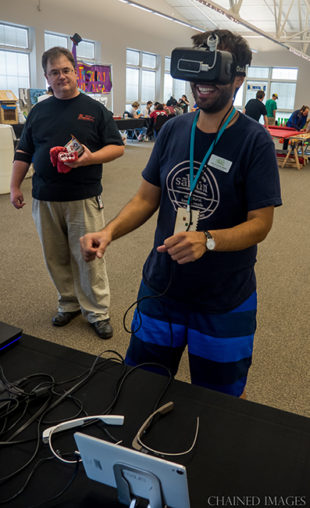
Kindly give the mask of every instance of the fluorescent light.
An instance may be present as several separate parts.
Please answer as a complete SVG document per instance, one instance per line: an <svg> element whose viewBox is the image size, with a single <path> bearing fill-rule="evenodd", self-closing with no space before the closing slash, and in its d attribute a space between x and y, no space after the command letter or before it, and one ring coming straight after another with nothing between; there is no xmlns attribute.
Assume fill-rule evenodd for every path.
<svg viewBox="0 0 310 508"><path fill-rule="evenodd" d="M125 3L133 7L135 7L150 13L161 17L168 20L182 25L186 27L200 32L204 32L205 30L195 26L191 24L173 17L165 14L159 11L144 6L132 0L119 0L120 2Z"/></svg>
<svg viewBox="0 0 310 508"><path fill-rule="evenodd" d="M127 1L125 2L132 5L132 6L145 11L148 12L153 13L153 10L150 9L141 5L135 4L131 4L131 2Z"/></svg>

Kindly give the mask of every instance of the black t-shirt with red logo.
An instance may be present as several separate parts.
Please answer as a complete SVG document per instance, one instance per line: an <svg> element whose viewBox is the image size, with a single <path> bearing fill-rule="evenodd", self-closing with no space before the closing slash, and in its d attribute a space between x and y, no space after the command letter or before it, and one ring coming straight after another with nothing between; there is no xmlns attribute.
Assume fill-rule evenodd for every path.
<svg viewBox="0 0 310 508"><path fill-rule="evenodd" d="M118 130L111 113L99 102L82 93L76 97L68 100L58 99L54 96L37 104L29 113L18 148L32 155L34 169L32 194L35 199L47 201L71 201L85 199L101 194L102 190L101 180L102 176L102 164L74 168L68 173L58 173L56 168L51 164L49 152L53 146L65 146L70 140L73 135L92 152L96 151L110 144L119 145L123 144Z"/></svg>

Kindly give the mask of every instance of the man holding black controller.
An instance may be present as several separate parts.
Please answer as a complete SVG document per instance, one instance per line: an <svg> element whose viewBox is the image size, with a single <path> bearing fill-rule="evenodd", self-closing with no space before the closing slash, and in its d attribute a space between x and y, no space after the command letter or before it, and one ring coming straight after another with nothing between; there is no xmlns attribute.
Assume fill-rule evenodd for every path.
<svg viewBox="0 0 310 508"><path fill-rule="evenodd" d="M86 266L83 260L78 246L80 237L88 232L104 227L103 204L101 196L102 190L102 164L120 157L125 151L119 132L111 114L103 105L80 92L77 85L74 56L65 48L55 47L46 51L42 57L42 64L45 76L53 91L53 96L33 107L28 116L14 159L11 183L11 202L19 210L25 205L21 185L32 161L34 168L32 196L33 196L32 213L40 239L47 268L58 292L58 311L52 321L54 326L65 326L81 311L100 338L105 339L112 337L113 333L109 318L110 293L104 257L96 264Z"/></svg>
<svg viewBox="0 0 310 508"><path fill-rule="evenodd" d="M141 225L159 208L154 245L145 263L139 297L144 299L138 304L141 320L136 310L132 325L132 335L126 358L126 364L135 365L144 362L156 362L166 365L175 374L184 349L188 347L192 383L244 398L248 370L251 365L254 335L256 326L256 283L254 269L258 243L264 240L272 226L274 207L281 204L279 178L273 141L264 127L235 110L233 100L246 75L246 67L251 61L251 51L246 41L240 36L225 30L215 30L193 36L194 48L176 48L171 55L171 73L173 78L190 81L198 111L171 119L161 129L150 158L142 174L143 179L137 194L103 230L83 236L80 241L85 261L96 263L111 242Z"/></svg>

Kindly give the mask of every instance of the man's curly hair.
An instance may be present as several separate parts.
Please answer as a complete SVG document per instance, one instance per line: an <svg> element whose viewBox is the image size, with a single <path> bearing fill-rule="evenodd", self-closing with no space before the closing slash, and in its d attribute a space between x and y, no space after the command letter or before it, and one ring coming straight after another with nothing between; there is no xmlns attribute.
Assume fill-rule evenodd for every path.
<svg viewBox="0 0 310 508"><path fill-rule="evenodd" d="M241 36L233 33L228 30L223 30L217 29L215 30L209 31L192 36L194 47L198 47L203 46L207 47L207 41L208 37L213 35L217 35L219 39L218 50L224 50L229 51L233 55L236 65L240 67L245 67L246 65L250 65L252 58L252 53L250 48L246 40Z"/></svg>

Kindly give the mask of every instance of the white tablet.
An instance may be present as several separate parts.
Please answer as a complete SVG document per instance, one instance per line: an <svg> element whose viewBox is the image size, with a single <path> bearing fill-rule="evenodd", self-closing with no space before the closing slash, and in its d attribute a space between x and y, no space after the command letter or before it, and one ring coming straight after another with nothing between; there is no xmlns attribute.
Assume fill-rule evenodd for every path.
<svg viewBox="0 0 310 508"><path fill-rule="evenodd" d="M150 508L162 508L166 505L170 508L190 508L186 470L184 466L118 445L80 433L75 433L74 436L87 476L91 479L118 489L118 497L121 502L129 506L133 498L138 497L149 499Z"/></svg>

